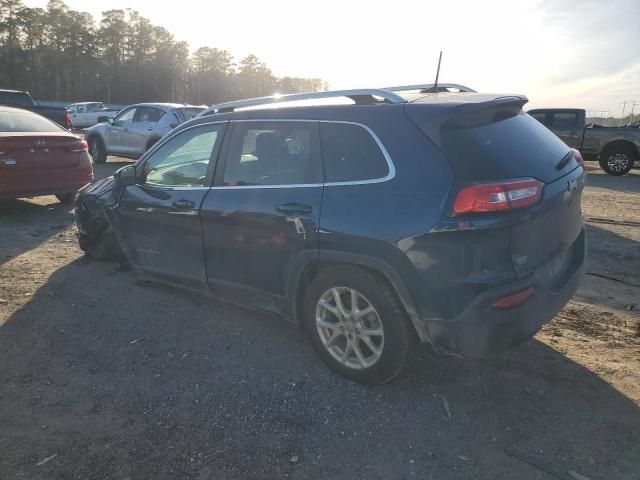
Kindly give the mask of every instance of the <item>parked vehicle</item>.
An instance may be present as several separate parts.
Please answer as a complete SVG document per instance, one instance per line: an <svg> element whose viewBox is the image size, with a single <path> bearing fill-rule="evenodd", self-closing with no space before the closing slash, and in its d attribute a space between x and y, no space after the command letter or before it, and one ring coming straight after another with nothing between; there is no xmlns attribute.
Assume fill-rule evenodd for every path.
<svg viewBox="0 0 640 480"><path fill-rule="evenodd" d="M24 110L7 107L0 107L0 198L12 198L54 195L63 203L71 200L80 188L93 180L93 172L86 142L42 116Z"/></svg>
<svg viewBox="0 0 640 480"><path fill-rule="evenodd" d="M72 127L75 128L79 128L90 127L99 123L104 119L106 120L117 113L119 109L106 108L102 102L84 102L80 103L75 103L68 106L67 109L71 117Z"/></svg>
<svg viewBox="0 0 640 480"><path fill-rule="evenodd" d="M591 125L585 128L586 112L582 109L535 109L528 112L531 116L550 129L570 147L578 149L581 153L585 160L598 160L602 169L609 174L617 176L626 174L633 168L640 168L640 130L621 127L605 127L598 125Z"/></svg>
<svg viewBox="0 0 640 480"><path fill-rule="evenodd" d="M67 129L71 129L71 118L65 108L61 107L56 107L40 106L36 104L28 92L12 90L0 90L0 106L8 106L30 111L40 115L50 120Z"/></svg>
<svg viewBox="0 0 640 480"><path fill-rule="evenodd" d="M415 340L429 344L438 352L478 357L528 339L570 300L584 271L585 235L580 206L585 174L578 154L522 110L527 97L461 93L427 93L432 86L326 92L218 104L175 130L135 163L83 189L76 200L76 218L81 248L96 259L124 255L141 277L209 293L215 297L280 314L305 328L321 358L338 373L360 382L386 382L402 371ZM348 96L356 104L256 108L274 102L323 99Z"/></svg>
<svg viewBox="0 0 640 480"><path fill-rule="evenodd" d="M87 129L85 133L85 137L89 145L91 155L95 163L104 163L108 155L115 155L135 159L142 155L165 135L182 123L191 119L203 111L204 107L189 106L165 103L144 103L130 106L120 111L115 117L109 118L107 123L101 123Z"/></svg>

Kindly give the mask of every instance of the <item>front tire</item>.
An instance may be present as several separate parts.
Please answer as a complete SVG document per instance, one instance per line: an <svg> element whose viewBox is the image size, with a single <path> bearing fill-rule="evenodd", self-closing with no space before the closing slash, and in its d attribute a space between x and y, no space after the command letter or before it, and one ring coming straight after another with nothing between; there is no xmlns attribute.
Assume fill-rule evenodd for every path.
<svg viewBox="0 0 640 480"><path fill-rule="evenodd" d="M406 314L388 283L381 277L365 269L348 266L335 266L321 271L308 287L305 297L303 321L315 349L323 361L332 369L344 377L360 383L371 384L387 383L403 371L408 361L414 333Z"/></svg>
<svg viewBox="0 0 640 480"><path fill-rule="evenodd" d="M98 234L96 234L91 239L83 235L80 236L79 241L80 248L90 257L95 260L106 261L115 260L123 256L120 248L111 227L108 227Z"/></svg>
<svg viewBox="0 0 640 480"><path fill-rule="evenodd" d="M607 174L615 176L621 176L627 174L633 167L633 165L636 160L634 153L630 149L622 147L614 147L602 153L599 160L600 166Z"/></svg>
<svg viewBox="0 0 640 480"><path fill-rule="evenodd" d="M89 141L89 152L92 158L94 163L98 164L102 164L106 162L107 158L106 150L104 144L101 139L96 137L92 137Z"/></svg>

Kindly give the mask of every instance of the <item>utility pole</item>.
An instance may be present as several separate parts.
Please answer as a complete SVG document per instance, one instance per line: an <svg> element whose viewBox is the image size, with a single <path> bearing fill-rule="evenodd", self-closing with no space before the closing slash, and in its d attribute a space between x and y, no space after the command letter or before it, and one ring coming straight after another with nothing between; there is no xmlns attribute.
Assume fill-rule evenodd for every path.
<svg viewBox="0 0 640 480"><path fill-rule="evenodd" d="M634 100L631 105L630 122L633 121L633 117L635 108L635 106L639 104Z"/></svg>

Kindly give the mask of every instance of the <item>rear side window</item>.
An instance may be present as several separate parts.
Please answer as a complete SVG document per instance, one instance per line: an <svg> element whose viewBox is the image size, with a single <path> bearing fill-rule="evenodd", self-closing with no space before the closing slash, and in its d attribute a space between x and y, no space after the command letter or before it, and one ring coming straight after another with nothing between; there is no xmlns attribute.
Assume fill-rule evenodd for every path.
<svg viewBox="0 0 640 480"><path fill-rule="evenodd" d="M364 128L358 125L343 123L321 123L321 130L322 148L325 173L325 179L326 183L373 180L386 177L389 173L389 166L383 153L371 134Z"/></svg>
<svg viewBox="0 0 640 480"><path fill-rule="evenodd" d="M567 113L558 112L554 113L553 112L552 123L553 128L558 129L574 129L577 127L578 119L577 114L568 112Z"/></svg>
<svg viewBox="0 0 640 480"><path fill-rule="evenodd" d="M137 115L135 122L149 122L154 123L159 121L165 114L162 110L150 107L139 107Z"/></svg>
<svg viewBox="0 0 640 480"><path fill-rule="evenodd" d="M323 180L318 145L318 124L314 122L292 122L243 122L234 124L233 131L225 162L223 183L228 186L265 185L286 185L319 183Z"/></svg>

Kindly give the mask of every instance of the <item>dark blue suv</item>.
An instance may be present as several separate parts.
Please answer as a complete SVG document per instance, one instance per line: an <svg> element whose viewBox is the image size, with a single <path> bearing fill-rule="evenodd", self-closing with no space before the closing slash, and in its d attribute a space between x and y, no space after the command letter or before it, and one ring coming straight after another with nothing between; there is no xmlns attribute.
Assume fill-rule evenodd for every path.
<svg viewBox="0 0 640 480"><path fill-rule="evenodd" d="M438 352L475 357L513 345L532 336L559 311L574 294L585 266L585 234L580 210L585 176L580 156L522 109L527 97L478 94L461 87L454 94L447 85L345 91L250 100L215 106L170 133L134 164L84 188L77 197L76 214L80 245L90 256L100 259L123 255L141 277L208 293L220 299L277 313L304 327L321 358L335 371L358 382L387 382L402 370L415 343L428 343Z"/></svg>

